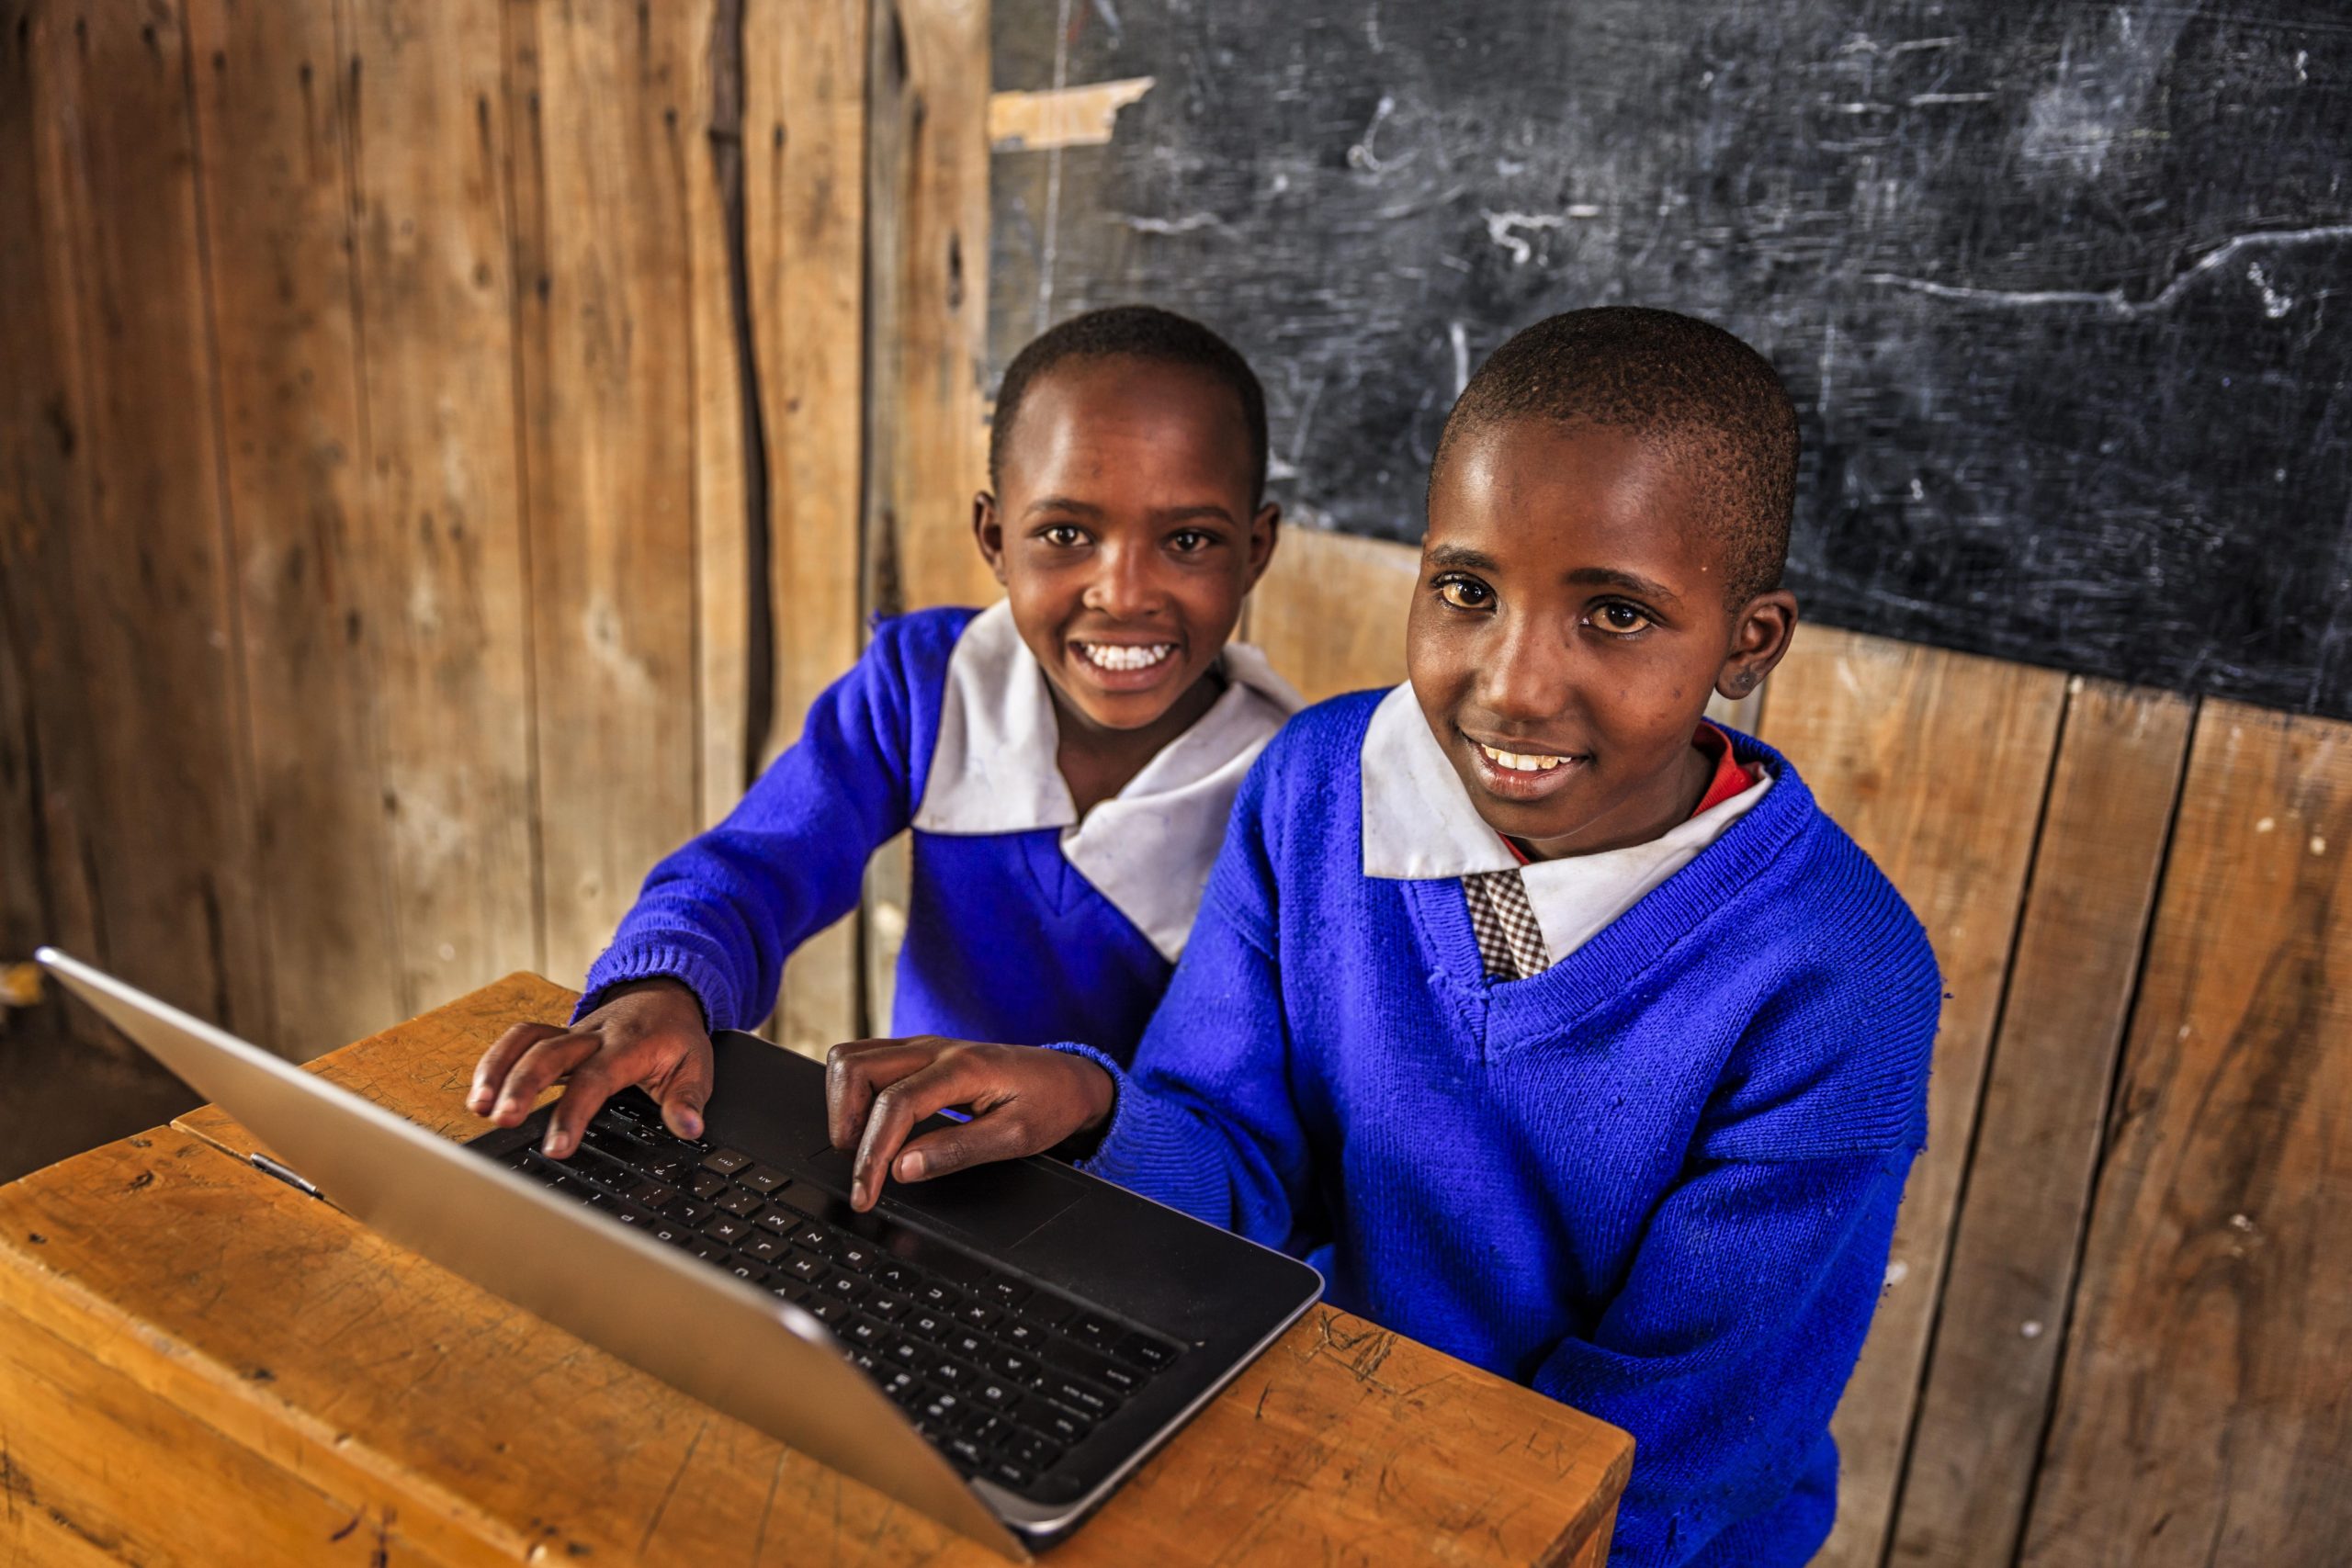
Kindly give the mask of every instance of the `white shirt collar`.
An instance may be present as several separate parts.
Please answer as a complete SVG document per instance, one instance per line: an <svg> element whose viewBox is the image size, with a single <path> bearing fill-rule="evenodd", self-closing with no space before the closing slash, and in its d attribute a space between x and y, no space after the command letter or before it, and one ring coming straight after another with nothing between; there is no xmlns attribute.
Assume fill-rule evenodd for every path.
<svg viewBox="0 0 2352 1568"><path fill-rule="evenodd" d="M1602 852L1521 865L1497 832L1480 817L1406 682L1388 693L1374 711L1361 750L1363 874L1368 877L1408 880L1450 879L1487 872L1518 869L1554 964L1571 953L1708 847L1761 799L1771 782L1769 773L1756 785L1697 815L1652 841Z"/></svg>
<svg viewBox="0 0 2352 1568"><path fill-rule="evenodd" d="M1208 711L1159 752L1114 798L1099 803L1081 822L1057 764L1058 724L1045 673L1020 636L1006 602L1000 601L970 621L951 653L936 743L922 800L911 824L922 831L956 835L999 834L1059 827L1065 857L1171 962L1180 955L1196 914L1236 791L1259 751L1303 702L1254 647L1229 643L1219 655L1227 687Z"/></svg>

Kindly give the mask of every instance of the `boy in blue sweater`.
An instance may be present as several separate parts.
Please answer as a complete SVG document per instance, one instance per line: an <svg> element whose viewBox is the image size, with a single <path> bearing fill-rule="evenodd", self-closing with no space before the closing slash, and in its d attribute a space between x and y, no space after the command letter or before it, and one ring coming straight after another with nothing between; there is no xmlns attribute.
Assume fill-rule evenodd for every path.
<svg viewBox="0 0 2352 1568"><path fill-rule="evenodd" d="M722 823L660 863L590 975L569 1028L531 1022L507 1031L479 1063L468 1104L499 1126L515 1125L550 1082L569 1077L544 1144L549 1156L568 1154L607 1096L633 1084L654 1095L673 1132L697 1137L713 1073L709 1031L754 1025L770 1011L787 954L855 905L870 853L901 829L913 829L908 919L895 993L893 1027L1030 1043L1084 1037L1127 1059L1187 940L1235 793L1257 753L1299 703L1255 650L1226 640L1273 549L1279 512L1262 502L1267 450L1262 390L1240 355L1204 326L1161 310L1131 306L1088 313L1043 333L1007 367L990 442L990 489L975 497L974 535L1009 598L989 610L928 610L881 624L861 661L812 705L800 736Z"/></svg>
<svg viewBox="0 0 2352 1568"><path fill-rule="evenodd" d="M1336 1303L1626 1427L1638 1440L1612 1562L1794 1565L1822 1544L1833 1519L1838 1457L1827 1426L1878 1300L1901 1190L1925 1133L1925 1078L1941 998L1933 956L1909 908L1770 748L1702 722L1709 693L1747 694L1786 650L1797 608L1780 583L1798 457L1795 414L1770 366L1728 333L1669 312L1610 308L1552 318L1514 337L1478 371L1452 414L1432 466L1421 586L1408 624L1409 684L1322 703L1292 721L1244 783L1191 945L1131 1068L1082 1043L1034 1049L925 1038L839 1047L828 1077L834 1142L858 1148L854 1196L1100 1131L1090 1169L1315 1264ZM971 1122L906 1141L917 1118L967 1105Z"/></svg>

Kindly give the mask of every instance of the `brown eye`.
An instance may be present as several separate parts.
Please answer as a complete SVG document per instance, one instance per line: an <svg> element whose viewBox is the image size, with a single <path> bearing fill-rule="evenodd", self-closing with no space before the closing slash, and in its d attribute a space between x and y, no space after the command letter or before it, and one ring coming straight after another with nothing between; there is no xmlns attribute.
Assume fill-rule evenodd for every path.
<svg viewBox="0 0 2352 1568"><path fill-rule="evenodd" d="M1171 536L1169 542L1171 547L1181 554L1193 554L1202 552L1214 542L1212 536L1201 530L1184 529Z"/></svg>
<svg viewBox="0 0 2352 1568"><path fill-rule="evenodd" d="M1442 602L1455 608L1469 611L1482 610L1490 606L1494 598L1492 591L1485 584L1467 578L1448 578L1436 584L1436 592Z"/></svg>
<svg viewBox="0 0 2352 1568"><path fill-rule="evenodd" d="M1629 636L1645 629L1653 624L1649 616L1638 607L1627 603L1613 602L1601 606L1597 613L1597 625L1602 629L1615 635Z"/></svg>
<svg viewBox="0 0 2352 1568"><path fill-rule="evenodd" d="M1048 525L1038 531L1037 536L1050 545L1059 547L1075 547L1084 542L1084 535L1080 529L1071 524Z"/></svg>

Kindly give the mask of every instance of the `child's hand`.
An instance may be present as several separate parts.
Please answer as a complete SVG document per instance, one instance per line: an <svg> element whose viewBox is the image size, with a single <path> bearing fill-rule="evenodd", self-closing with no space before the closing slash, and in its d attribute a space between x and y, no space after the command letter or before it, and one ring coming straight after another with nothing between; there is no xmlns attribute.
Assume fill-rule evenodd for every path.
<svg viewBox="0 0 2352 1568"><path fill-rule="evenodd" d="M1113 1108L1114 1087L1109 1074L1083 1057L1032 1047L981 1043L924 1036L902 1040L872 1040L836 1045L828 1055L827 1089L830 1134L835 1148L857 1148L853 1172L852 1207L867 1211L878 1201L886 1172L911 1183L974 1165L1038 1153L1105 1119ZM906 1141L914 1122L947 1107L969 1107L971 1121Z"/></svg>
<svg viewBox="0 0 2352 1568"><path fill-rule="evenodd" d="M568 1029L543 1023L520 1023L506 1031L479 1062L467 1102L469 1109L501 1128L519 1124L547 1085L568 1077L568 1087L550 1117L542 1149L549 1157L563 1158L575 1150L592 1118L610 1096L627 1087L641 1087L661 1104L664 1123L680 1137L699 1137L715 1071L713 1049L695 995L677 980L655 978L616 987L602 1005Z"/></svg>

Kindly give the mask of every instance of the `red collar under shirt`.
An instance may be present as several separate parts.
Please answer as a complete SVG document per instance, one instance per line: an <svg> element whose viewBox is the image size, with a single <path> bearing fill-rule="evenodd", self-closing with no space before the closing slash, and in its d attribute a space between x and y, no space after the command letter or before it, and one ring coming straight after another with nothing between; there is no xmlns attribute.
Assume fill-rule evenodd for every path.
<svg viewBox="0 0 2352 1568"><path fill-rule="evenodd" d="M1758 781L1754 773L1737 761L1729 733L1711 722L1702 720L1693 734L1692 745L1712 759L1714 767L1708 786L1690 815L1694 818L1746 791ZM1532 862L1516 842L1505 836L1504 844L1522 866Z"/></svg>

